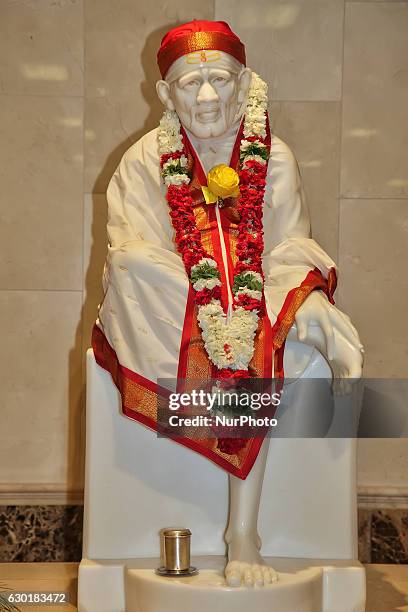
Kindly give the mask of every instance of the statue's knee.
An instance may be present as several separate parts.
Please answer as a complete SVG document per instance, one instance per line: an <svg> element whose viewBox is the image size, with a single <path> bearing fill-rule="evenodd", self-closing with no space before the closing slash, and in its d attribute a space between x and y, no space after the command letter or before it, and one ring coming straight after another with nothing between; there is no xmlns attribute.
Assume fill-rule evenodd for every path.
<svg viewBox="0 0 408 612"><path fill-rule="evenodd" d="M117 270L125 271L131 269L143 268L149 265L152 260L151 257L151 248L142 242L134 242L125 244L121 247L112 251L109 258L110 266L113 271L119 271Z"/></svg>

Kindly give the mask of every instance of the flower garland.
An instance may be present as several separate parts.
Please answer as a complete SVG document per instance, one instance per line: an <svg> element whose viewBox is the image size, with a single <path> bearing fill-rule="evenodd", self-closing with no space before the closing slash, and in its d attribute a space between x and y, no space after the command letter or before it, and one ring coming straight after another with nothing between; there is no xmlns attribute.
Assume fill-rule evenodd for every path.
<svg viewBox="0 0 408 612"><path fill-rule="evenodd" d="M176 243L195 293L195 300L198 307L198 318L206 351L212 363L216 365L221 377L249 377L248 367L254 352L254 341L260 315L264 313L264 277L262 269L263 237L262 217L269 149L266 139L267 85L257 74L253 73L249 91L240 150L239 182L240 194L236 205L240 218L236 250L237 260L234 271L232 292L234 297L232 314L227 318L221 303L221 275L216 260L207 253L202 244L200 232L197 227L193 207L194 202L189 189L188 159L181 132L179 119L175 111L165 111L160 123L158 136L162 177L166 186L171 220L176 232Z"/></svg>

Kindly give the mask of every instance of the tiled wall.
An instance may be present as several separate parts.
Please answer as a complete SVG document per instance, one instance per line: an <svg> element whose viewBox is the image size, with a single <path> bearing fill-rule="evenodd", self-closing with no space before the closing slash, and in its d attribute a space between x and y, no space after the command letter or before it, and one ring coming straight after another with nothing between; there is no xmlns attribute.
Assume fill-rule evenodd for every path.
<svg viewBox="0 0 408 612"><path fill-rule="evenodd" d="M315 238L341 265L339 303L352 315L366 346L366 374L372 376L407 376L408 278L406 273L408 220L407 108L408 2L345 2L341 0L254 0L180 0L169 2L138 0L10 0L0 5L0 136L1 218L0 313L2 342L0 354L0 502L23 504L21 490L29 491L34 504L53 493L82 489L84 434L83 390L84 386L83 358L101 292L100 281L106 246L106 185L123 152L131 143L157 124L161 111L154 88L158 73L154 60L162 34L174 24L194 18L225 18L247 43L249 64L270 82L271 112L274 131L290 144L298 159L311 212ZM359 476L360 486L408 491L406 476L408 453L406 441L391 440L360 443Z"/></svg>
<svg viewBox="0 0 408 612"><path fill-rule="evenodd" d="M157 124L162 111L155 92L155 83L159 75L155 62L155 53L166 30L174 24L195 18L214 18L213 0L178 0L174 2L139 0L10 0L0 4L0 151L1 207L0 324L2 341L0 352L0 503L20 503L26 491L39 503L54 490L58 501L64 500L63 488L74 492L83 488L84 420L84 354L90 340L90 331L101 294L101 277L106 248L106 186L121 156L131 143Z"/></svg>
<svg viewBox="0 0 408 612"><path fill-rule="evenodd" d="M80 480L82 447L80 426L82 374L81 369L82 334L81 315L83 304L83 109L84 105L83 86L84 67L83 4L78 0L3 1L0 6L0 156L1 206L0 325L1 329L0 374L1 418L0 431L0 491L14 488L17 483L62 483L73 488Z"/></svg>

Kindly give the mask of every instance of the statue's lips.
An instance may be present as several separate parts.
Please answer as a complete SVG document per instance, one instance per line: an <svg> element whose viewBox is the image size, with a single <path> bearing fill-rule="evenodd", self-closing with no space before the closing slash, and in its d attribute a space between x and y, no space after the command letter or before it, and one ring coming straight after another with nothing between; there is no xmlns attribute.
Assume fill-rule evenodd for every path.
<svg viewBox="0 0 408 612"><path fill-rule="evenodd" d="M196 118L199 122L204 123L209 123L214 121L218 119L220 115L220 109L218 108L213 108L211 109L206 109L201 110L196 113Z"/></svg>

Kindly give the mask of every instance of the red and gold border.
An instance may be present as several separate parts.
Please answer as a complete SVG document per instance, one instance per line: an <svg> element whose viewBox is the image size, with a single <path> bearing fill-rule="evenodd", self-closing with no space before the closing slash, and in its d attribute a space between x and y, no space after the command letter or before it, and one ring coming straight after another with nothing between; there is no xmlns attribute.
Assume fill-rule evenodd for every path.
<svg viewBox="0 0 408 612"><path fill-rule="evenodd" d="M289 291L287 295L281 310L272 329L273 345L274 350L280 349L284 344L288 333L294 322L296 313L299 308L313 290L320 289L325 292L330 302L334 305L333 294L337 284L337 279L335 269L331 267L327 281L318 268L313 268L308 274L300 286Z"/></svg>
<svg viewBox="0 0 408 612"><path fill-rule="evenodd" d="M92 346L97 364L111 374L113 380L121 395L122 411L124 415L156 431L158 430L157 416L158 396L167 397L169 392L158 385L120 364L115 351L110 345L102 331L98 326L94 325L92 337ZM171 437L172 440L202 455L229 473L241 479L245 479L253 466L264 439L260 437L250 439L246 445L233 455L223 453L218 447L216 438L197 439L189 437L187 433L182 437Z"/></svg>

